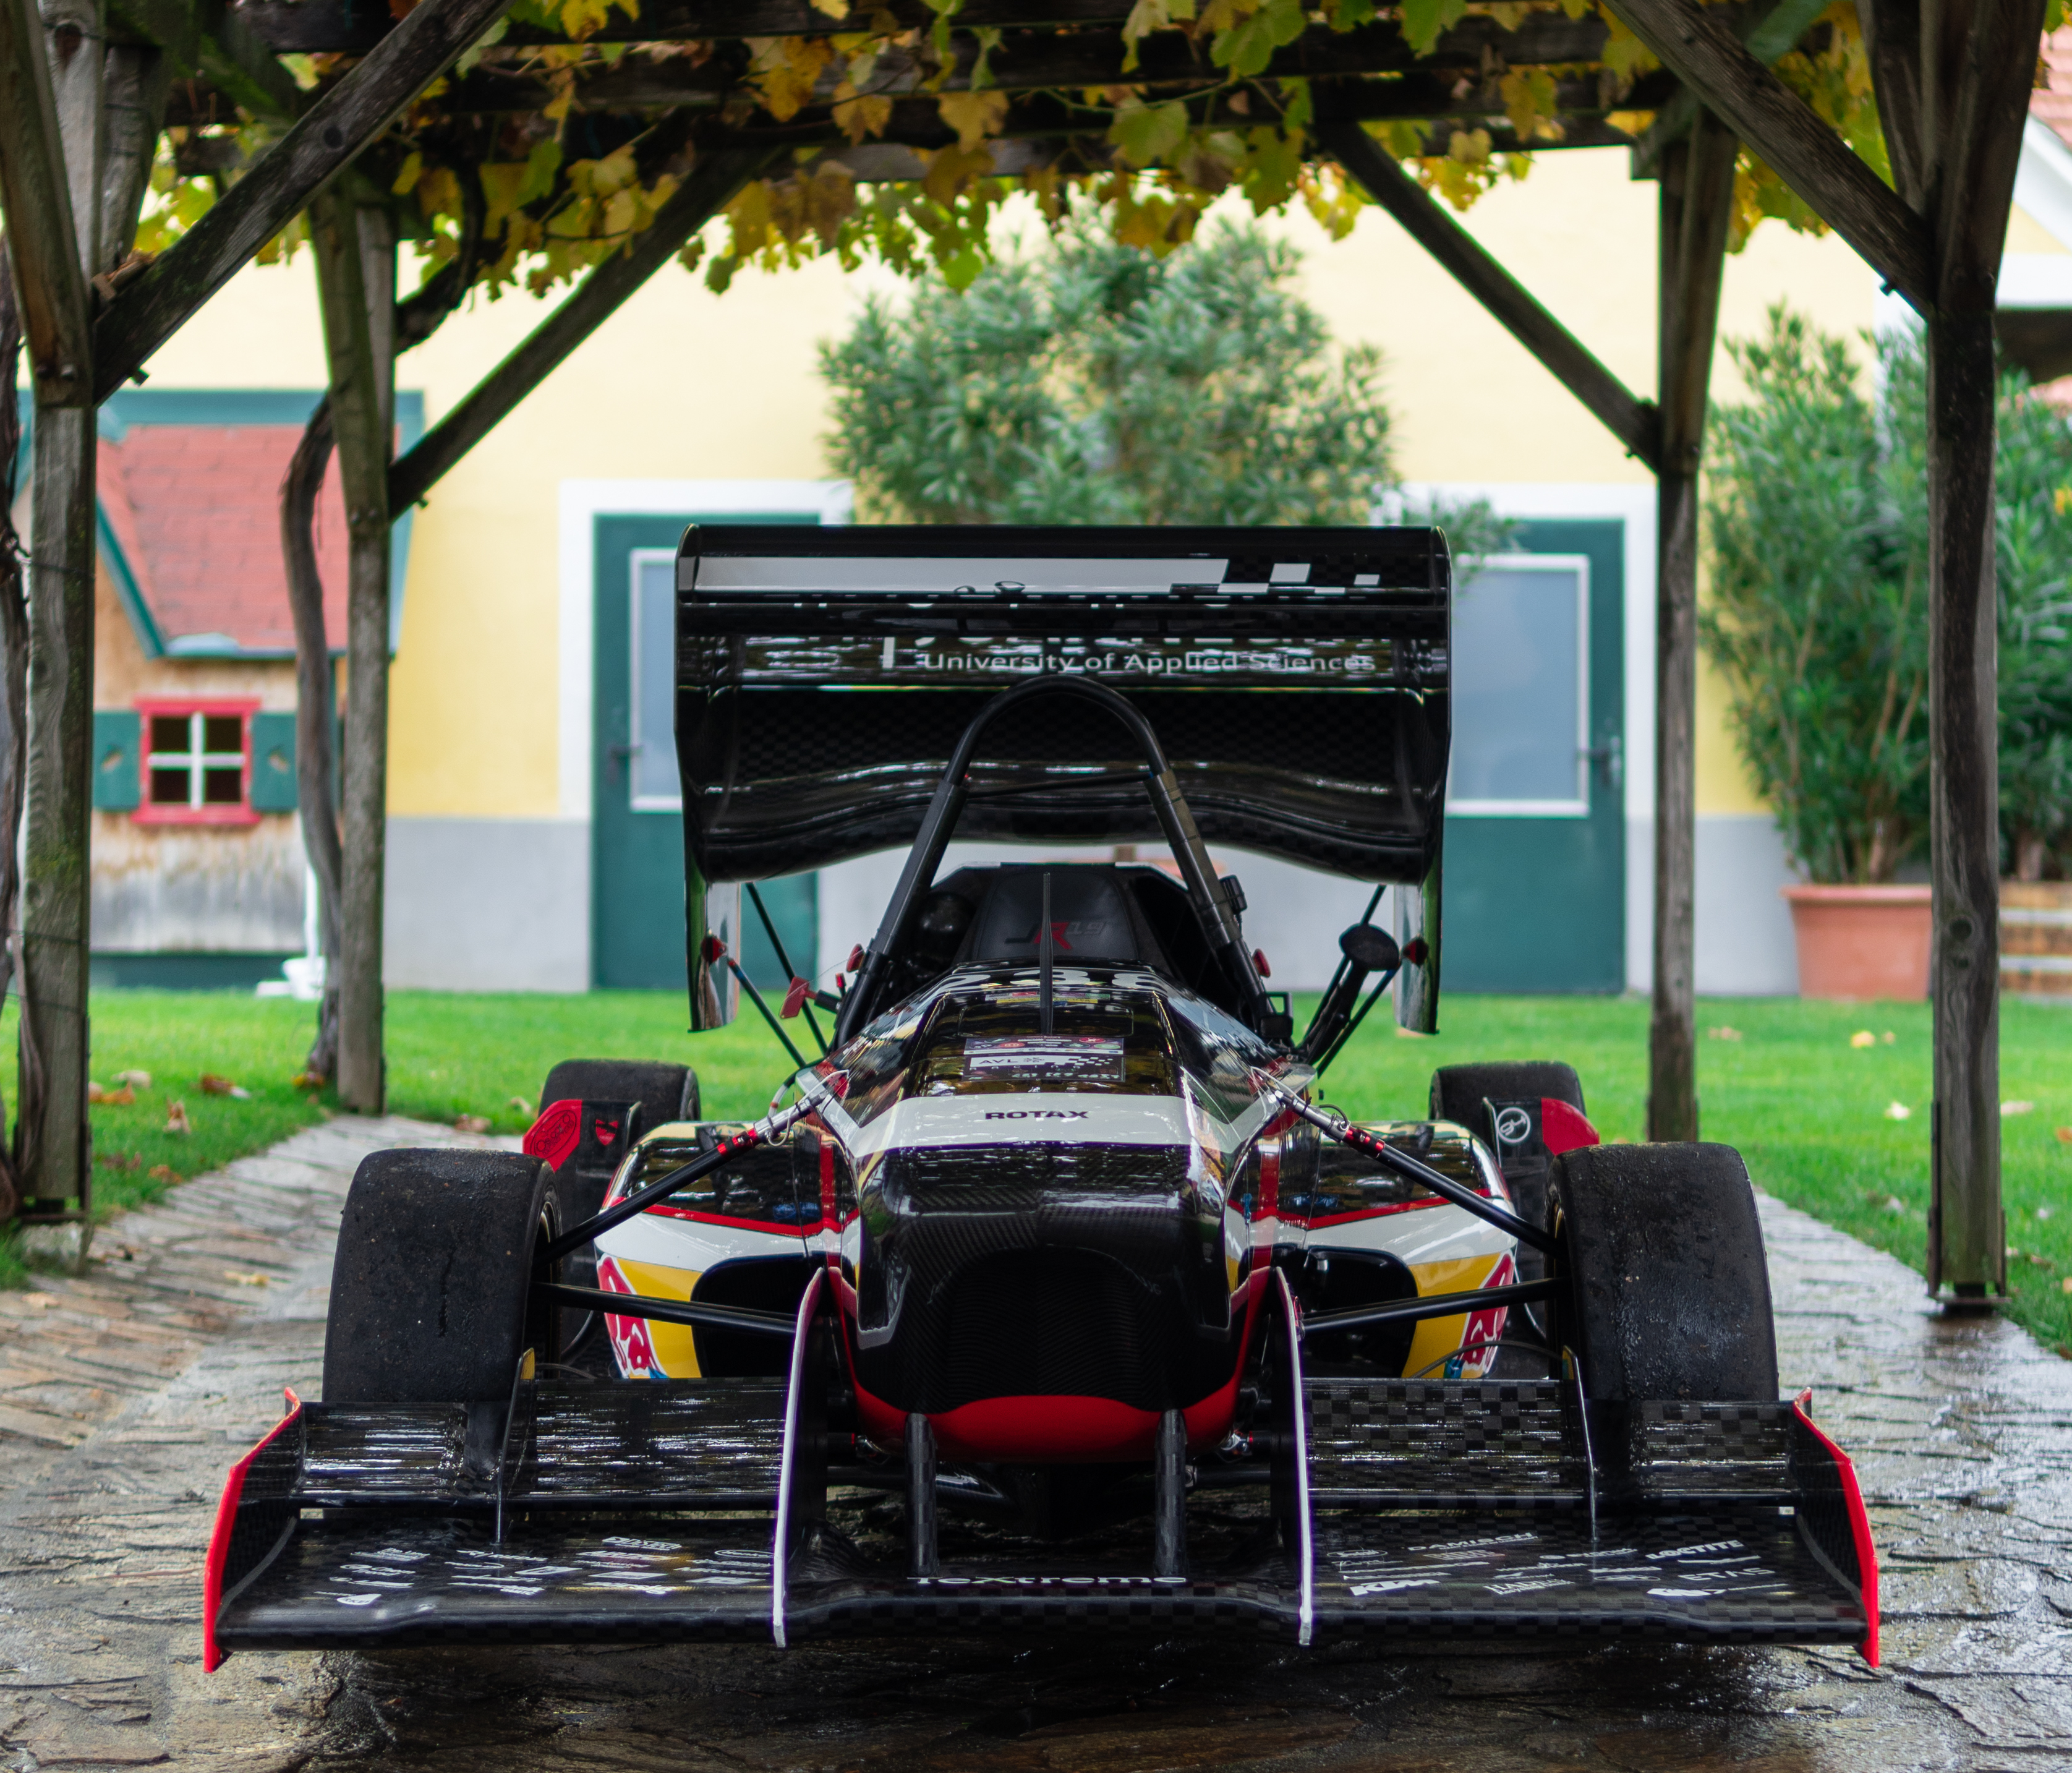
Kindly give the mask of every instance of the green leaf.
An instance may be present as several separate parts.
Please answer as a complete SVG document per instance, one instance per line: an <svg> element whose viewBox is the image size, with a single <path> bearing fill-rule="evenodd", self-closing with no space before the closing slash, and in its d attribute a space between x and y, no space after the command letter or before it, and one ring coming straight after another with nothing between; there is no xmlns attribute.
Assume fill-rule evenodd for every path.
<svg viewBox="0 0 2072 1773"><path fill-rule="evenodd" d="M1415 51L1420 56L1430 53L1441 32L1464 16L1466 0L1404 0L1401 10L1404 35Z"/></svg>
<svg viewBox="0 0 2072 1773"><path fill-rule="evenodd" d="M1134 97L1116 109L1107 138L1116 147L1120 158L1140 168L1156 164L1177 150L1186 138L1190 120L1184 104L1178 101L1148 107Z"/></svg>

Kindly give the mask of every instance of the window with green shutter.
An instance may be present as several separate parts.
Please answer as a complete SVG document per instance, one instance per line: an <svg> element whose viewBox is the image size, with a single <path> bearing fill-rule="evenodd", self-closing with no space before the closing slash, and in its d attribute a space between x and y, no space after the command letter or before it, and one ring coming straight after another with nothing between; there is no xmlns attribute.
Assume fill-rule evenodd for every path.
<svg viewBox="0 0 2072 1773"><path fill-rule="evenodd" d="M297 714L293 712L255 711L250 718L251 748L250 806L261 812L294 811L298 803L296 743Z"/></svg>
<svg viewBox="0 0 2072 1773"><path fill-rule="evenodd" d="M140 714L131 710L99 710L93 715L92 806L100 810L133 811L139 804L138 755L141 732Z"/></svg>

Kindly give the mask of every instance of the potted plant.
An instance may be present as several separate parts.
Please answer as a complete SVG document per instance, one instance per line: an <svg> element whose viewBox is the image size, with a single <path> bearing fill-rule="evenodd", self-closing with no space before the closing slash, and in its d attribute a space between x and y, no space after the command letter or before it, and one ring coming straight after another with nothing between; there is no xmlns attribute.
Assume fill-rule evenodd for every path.
<svg viewBox="0 0 2072 1773"><path fill-rule="evenodd" d="M1862 369L1841 340L1816 335L1805 319L1773 309L1767 337L1729 346L1752 397L1713 413L1707 504L1711 594L1700 615L1701 640L1729 688L1731 730L1805 882L1786 889L1798 939L1801 993L1826 998L1921 998L1926 991L1930 927L1930 889L1894 878L1926 836L1927 748L1925 533L1925 500L1904 502L1922 467L1918 435L1865 397ZM1893 343L1880 348L1889 360L1906 348Z"/></svg>
<svg viewBox="0 0 2072 1773"><path fill-rule="evenodd" d="M1926 368L1918 335L1893 333L1877 340L1877 404L1861 393L1861 372L1844 345L1779 307L1765 340L1730 346L1753 397L1714 415L1709 521L1712 598L1700 617L1704 644L1729 683L1733 729L1806 882L1790 887L1803 992L1811 997L1919 997L1926 993L1931 927L1929 887L1897 883L1895 872L1926 838L1927 755ZM2055 880L2072 839L2072 435L2063 417L2014 373L2004 379L1998 403L1996 471L2000 802L2003 840L2016 879L2003 887L2003 981L2011 989L2072 989L2072 886Z"/></svg>

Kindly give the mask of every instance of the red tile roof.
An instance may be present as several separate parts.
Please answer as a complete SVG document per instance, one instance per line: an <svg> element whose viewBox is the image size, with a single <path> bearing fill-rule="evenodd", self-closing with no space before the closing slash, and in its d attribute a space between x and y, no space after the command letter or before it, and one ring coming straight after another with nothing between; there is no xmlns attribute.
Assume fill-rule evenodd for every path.
<svg viewBox="0 0 2072 1773"><path fill-rule="evenodd" d="M131 424L120 444L103 440L98 447L101 507L162 637L170 644L184 635L228 635L243 651L292 653L294 640L281 553L278 500L280 486L302 432L293 426ZM345 632L347 536L336 459L333 456L319 499L316 519L317 553L324 588L327 638L334 648L343 647Z"/></svg>

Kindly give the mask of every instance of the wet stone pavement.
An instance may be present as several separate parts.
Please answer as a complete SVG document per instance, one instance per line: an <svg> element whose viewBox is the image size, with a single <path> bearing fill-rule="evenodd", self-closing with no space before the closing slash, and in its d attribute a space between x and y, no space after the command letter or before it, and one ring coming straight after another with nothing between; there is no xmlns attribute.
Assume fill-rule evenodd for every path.
<svg viewBox="0 0 2072 1773"><path fill-rule="evenodd" d="M2072 1767L2072 1367L1996 1318L1938 1316L1904 1267L1775 1203L1764 1203L1786 1384L1813 1386L1817 1419L1856 1457L1884 1567L1885 1666L1874 1672L1844 1652L1361 1645L1307 1652L1256 1639L977 1637L817 1646L428 1650L373 1655L242 1655L204 1677L198 1619L201 1557L224 1467L277 1416L282 1384L315 1392L331 1241L352 1163L375 1146L456 1137L440 1129L339 1119L117 1224L93 1276L38 1283L47 1304L0 1295L0 1767L577 1769L1138 1773L1197 1767L1493 1773L1550 1768L1775 1772Z"/></svg>

